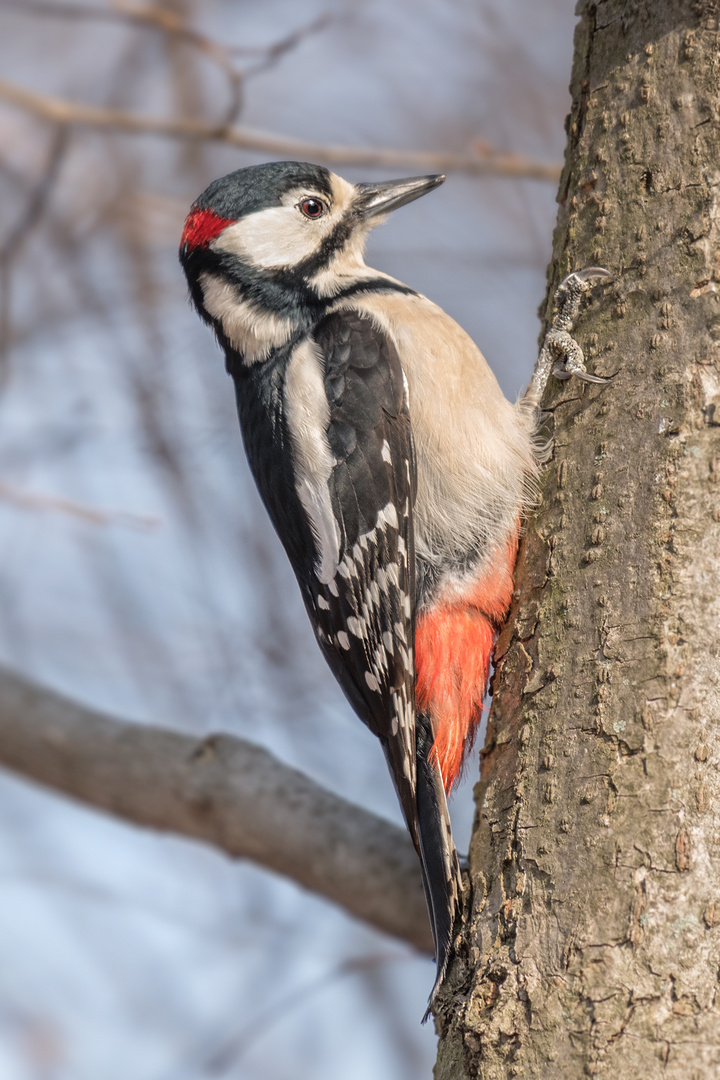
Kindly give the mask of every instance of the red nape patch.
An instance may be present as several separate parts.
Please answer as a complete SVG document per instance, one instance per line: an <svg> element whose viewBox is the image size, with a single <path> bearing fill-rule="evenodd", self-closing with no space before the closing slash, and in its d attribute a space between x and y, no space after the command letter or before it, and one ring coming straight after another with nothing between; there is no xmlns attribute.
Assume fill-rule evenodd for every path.
<svg viewBox="0 0 720 1080"><path fill-rule="evenodd" d="M181 241L181 246L185 246L190 250L205 247L214 239L229 225L233 223L231 219L223 219L210 210L204 209L193 209L186 219Z"/></svg>
<svg viewBox="0 0 720 1080"><path fill-rule="evenodd" d="M446 792L450 791L461 772L465 756L471 749L480 720L496 636L511 601L517 540L513 539L504 551L497 553L491 562L491 569L469 584L463 594L456 594L419 615L415 639L416 681L416 707L430 714L435 738L432 750L439 764Z"/></svg>

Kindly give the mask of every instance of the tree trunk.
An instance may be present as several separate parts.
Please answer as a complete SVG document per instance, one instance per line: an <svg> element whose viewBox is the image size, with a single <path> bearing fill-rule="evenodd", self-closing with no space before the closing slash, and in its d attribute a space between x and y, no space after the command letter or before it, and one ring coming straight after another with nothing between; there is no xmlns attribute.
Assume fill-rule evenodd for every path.
<svg viewBox="0 0 720 1080"><path fill-rule="evenodd" d="M542 500L521 547L512 619L498 643L495 688L472 841L469 915L438 1013L441 1040L435 1080L608 1076L616 1080L702 1080L720 1075L720 1011L717 1002L720 956L720 603L717 592L720 563L720 41L717 0L610 0L580 3L571 90L573 97L549 295L566 272L591 264L606 266L618 277L581 316L577 334L592 372L617 375L605 388L552 380L544 402L554 448L542 484Z"/></svg>

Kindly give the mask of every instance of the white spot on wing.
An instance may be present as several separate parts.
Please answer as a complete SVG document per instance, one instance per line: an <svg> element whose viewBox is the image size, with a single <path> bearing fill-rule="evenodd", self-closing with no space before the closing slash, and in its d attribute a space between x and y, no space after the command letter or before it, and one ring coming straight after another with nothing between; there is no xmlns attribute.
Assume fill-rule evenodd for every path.
<svg viewBox="0 0 720 1080"><path fill-rule="evenodd" d="M367 671L365 673L365 680L367 684L370 689L377 692L379 689L379 685L377 680L373 674Z"/></svg>
<svg viewBox="0 0 720 1080"><path fill-rule="evenodd" d="M386 438L383 442L382 447L381 455L383 460L391 465L392 461L390 447L388 442Z"/></svg>
<svg viewBox="0 0 720 1080"><path fill-rule="evenodd" d="M386 564L384 571L387 581L399 588L399 567L397 563L393 562Z"/></svg>
<svg viewBox="0 0 720 1080"><path fill-rule="evenodd" d="M322 595L318 595L317 601L319 609L325 610L329 610L330 608L329 602Z"/></svg>
<svg viewBox="0 0 720 1080"><path fill-rule="evenodd" d="M404 775L411 783L415 783L414 731L415 713L413 707L407 698L406 687L392 693L392 709L395 720L393 726L396 731L399 726L403 750L403 758L402 767Z"/></svg>
<svg viewBox="0 0 720 1080"><path fill-rule="evenodd" d="M378 645L373 656L375 661L373 667L378 676L383 674L387 674L388 668L387 659L387 655L382 645Z"/></svg>
<svg viewBox="0 0 720 1080"><path fill-rule="evenodd" d="M388 503L380 512L378 516L378 524L380 525L389 524L392 528L397 529L398 527L398 519L396 509L393 503Z"/></svg>
<svg viewBox="0 0 720 1080"><path fill-rule="evenodd" d="M350 650L350 642L347 633L344 631L338 631L337 636L338 644L345 650Z"/></svg>

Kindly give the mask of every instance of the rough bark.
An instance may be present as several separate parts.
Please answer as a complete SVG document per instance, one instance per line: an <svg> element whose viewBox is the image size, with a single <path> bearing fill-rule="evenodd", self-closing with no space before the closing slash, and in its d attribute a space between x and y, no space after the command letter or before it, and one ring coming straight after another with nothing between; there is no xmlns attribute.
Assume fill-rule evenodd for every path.
<svg viewBox="0 0 720 1080"><path fill-rule="evenodd" d="M0 764L79 801L145 827L167 831L207 842L233 857L249 859L342 906L353 915L423 951L432 953L432 941L416 853L405 830L327 791L301 773L282 764L262 748L229 735L215 735L200 739L165 729L136 724L94 712L0 668Z"/></svg>
<svg viewBox="0 0 720 1080"><path fill-rule="evenodd" d="M718 590L720 550L720 45L718 3L681 0L609 0L579 5L566 159L548 296L566 272L591 264L607 266L618 276L582 316L577 335L596 374L618 374L606 388L554 382L545 398L554 450L543 480L542 501L521 547L513 616L498 646L498 670L470 853L472 904L438 1014L441 1042L435 1080L611 1076L615 1079L705 1080L720 1075L720 1011L717 1000L720 956L720 609Z"/></svg>

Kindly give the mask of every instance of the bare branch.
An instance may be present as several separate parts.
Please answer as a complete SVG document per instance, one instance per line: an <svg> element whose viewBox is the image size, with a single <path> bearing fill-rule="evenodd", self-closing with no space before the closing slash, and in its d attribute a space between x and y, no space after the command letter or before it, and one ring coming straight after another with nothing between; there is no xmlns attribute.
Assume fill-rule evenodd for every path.
<svg viewBox="0 0 720 1080"><path fill-rule="evenodd" d="M265 71L272 67L289 52L296 48L307 38L325 29L334 21L334 16L326 12L305 26L301 26L270 46L252 48L232 46L228 47L228 53L233 54L259 54L261 58L256 65L245 70L245 77L252 77Z"/></svg>
<svg viewBox="0 0 720 1080"><path fill-rule="evenodd" d="M277 42L268 46L224 46L191 26L183 14L163 7L130 3L125 0L116 0L116 7L103 8L86 4L49 2L41 0L3 0L0 7L25 15L74 20L111 22L135 25L178 37L210 54L217 50L225 54L268 57L279 57L293 48L308 36L328 26L333 17L327 13L314 20L310 24L292 32Z"/></svg>
<svg viewBox="0 0 720 1080"><path fill-rule="evenodd" d="M242 107L244 81L270 69L284 56L308 37L326 28L333 20L333 16L326 13L268 46L260 47L226 46L195 29L183 13L158 6L137 4L124 0L115 0L114 8L102 8L85 4L48 2L41 0L4 0L0 7L26 15L67 20L113 22L160 32L198 50L219 67L227 78L230 99L222 124L228 125L234 122ZM256 64L243 70L237 67L233 58L242 55L259 57Z"/></svg>
<svg viewBox="0 0 720 1080"><path fill-rule="evenodd" d="M272 156L279 155L326 162L332 164L357 165L442 172L459 172L479 176L501 176L558 182L561 166L537 161L519 155L496 153L479 155L438 151L405 151L397 149L320 144L239 126L220 126L189 118L168 118L145 116L119 110L81 104L39 94L0 79L0 99L24 109L41 118L59 125L70 125L108 131L153 135L179 139L212 141L244 149L261 151Z"/></svg>
<svg viewBox="0 0 720 1080"><path fill-rule="evenodd" d="M301 773L280 763L263 749L227 734L195 739L170 730L136 724L92 711L0 668L0 761L5 767L89 805L136 824L201 840L236 858L247 858L342 906L353 915L423 951L432 952L431 937L416 855L405 831L323 789Z"/></svg>
<svg viewBox="0 0 720 1080"><path fill-rule="evenodd" d="M126 511L103 510L68 499L52 495L40 494L11 486L0 479L0 499L23 509L34 511L46 511L55 512L70 516L94 525L106 526L116 524L143 531L155 530L160 524L159 518Z"/></svg>

